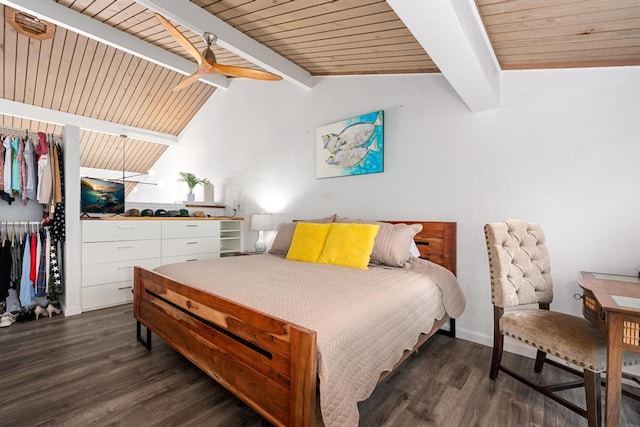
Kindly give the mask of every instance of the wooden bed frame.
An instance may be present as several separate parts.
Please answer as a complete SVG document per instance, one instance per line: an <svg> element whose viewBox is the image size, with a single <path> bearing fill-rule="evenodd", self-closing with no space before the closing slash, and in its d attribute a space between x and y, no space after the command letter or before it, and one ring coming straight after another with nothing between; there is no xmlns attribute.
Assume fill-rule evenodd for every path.
<svg viewBox="0 0 640 427"><path fill-rule="evenodd" d="M137 321L137 339L151 350L151 331L260 414L268 422L277 426L310 426L322 423L316 417L317 369L316 332L293 324L224 298L209 294L140 267L134 267L134 315ZM456 223L438 222L395 221L422 224L424 229L414 238L422 255L456 273ZM430 333L420 337L416 349L450 319L446 317L437 321ZM414 350L406 352L396 366L400 365ZM146 341L141 334L141 325L146 326ZM389 373L381 375L381 380Z"/></svg>

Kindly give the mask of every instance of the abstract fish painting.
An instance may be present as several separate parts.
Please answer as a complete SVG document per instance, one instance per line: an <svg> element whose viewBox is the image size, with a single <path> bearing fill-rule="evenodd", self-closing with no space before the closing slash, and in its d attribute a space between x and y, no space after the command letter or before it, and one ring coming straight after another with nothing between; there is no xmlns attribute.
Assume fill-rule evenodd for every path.
<svg viewBox="0 0 640 427"><path fill-rule="evenodd" d="M383 172L383 160L384 142L383 138L384 118L383 109L324 126L316 129L316 178L323 178L356 175Z"/></svg>

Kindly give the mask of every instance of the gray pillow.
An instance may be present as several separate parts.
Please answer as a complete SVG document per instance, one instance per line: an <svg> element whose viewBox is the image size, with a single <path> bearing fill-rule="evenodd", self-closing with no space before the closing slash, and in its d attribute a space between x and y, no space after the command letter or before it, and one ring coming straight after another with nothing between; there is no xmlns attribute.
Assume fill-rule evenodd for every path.
<svg viewBox="0 0 640 427"><path fill-rule="evenodd" d="M374 246L371 256L371 262L396 267L403 267L410 257L412 243L414 236L422 230L422 224L392 224L381 222L359 219L354 219L342 217L337 217L335 222L340 223L357 223L380 224L380 229L375 239Z"/></svg>
<svg viewBox="0 0 640 427"><path fill-rule="evenodd" d="M275 237L269 252L273 254L277 254L286 255L289 249L295 229L297 223L291 222L286 222L279 225L277 229L277 233Z"/></svg>

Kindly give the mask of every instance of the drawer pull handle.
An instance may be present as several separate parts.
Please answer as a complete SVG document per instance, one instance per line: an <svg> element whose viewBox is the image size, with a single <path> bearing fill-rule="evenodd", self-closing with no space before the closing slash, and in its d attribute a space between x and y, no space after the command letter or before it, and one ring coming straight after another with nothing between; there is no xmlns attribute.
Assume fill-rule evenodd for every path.
<svg viewBox="0 0 640 427"><path fill-rule="evenodd" d="M185 243L188 245L197 244L199 243L196 241L194 242L189 242Z"/></svg>
<svg viewBox="0 0 640 427"><path fill-rule="evenodd" d="M134 247L131 246L118 246L117 249L130 249Z"/></svg>
<svg viewBox="0 0 640 427"><path fill-rule="evenodd" d="M127 286L123 287L119 287L118 290L125 290L132 289L132 286Z"/></svg>
<svg viewBox="0 0 640 427"><path fill-rule="evenodd" d="M186 225L186 227L198 227L198 225L196 224L190 224Z"/></svg>
<svg viewBox="0 0 640 427"><path fill-rule="evenodd" d="M124 267L120 267L116 268L119 270L123 270L130 269L134 266L125 266Z"/></svg>
<svg viewBox="0 0 640 427"><path fill-rule="evenodd" d="M122 228L133 228L133 226L129 225L120 225L117 227Z"/></svg>
<svg viewBox="0 0 640 427"><path fill-rule="evenodd" d="M199 260L196 258L194 259L189 259L185 260L188 262L195 261Z"/></svg>

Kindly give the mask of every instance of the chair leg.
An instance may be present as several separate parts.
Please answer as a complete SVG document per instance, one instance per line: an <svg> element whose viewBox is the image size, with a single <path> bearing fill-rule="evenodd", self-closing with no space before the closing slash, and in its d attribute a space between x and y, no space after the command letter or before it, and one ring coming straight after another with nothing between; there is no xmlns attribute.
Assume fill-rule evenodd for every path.
<svg viewBox="0 0 640 427"><path fill-rule="evenodd" d="M546 357L546 352L544 352L538 349L534 366L534 373L538 373L542 372Z"/></svg>
<svg viewBox="0 0 640 427"><path fill-rule="evenodd" d="M586 401L588 427L602 427L601 382L601 374L588 370L584 370L584 377Z"/></svg>
<svg viewBox="0 0 640 427"><path fill-rule="evenodd" d="M490 372L490 378L494 380L498 377L499 369L503 352L504 336L497 330L497 334L494 338L494 342L492 360Z"/></svg>
<svg viewBox="0 0 640 427"><path fill-rule="evenodd" d="M494 305L494 344L493 349L492 362L490 372L490 378L495 380L497 378L503 352L504 338L500 331L499 326L500 319L504 313L504 309Z"/></svg>

